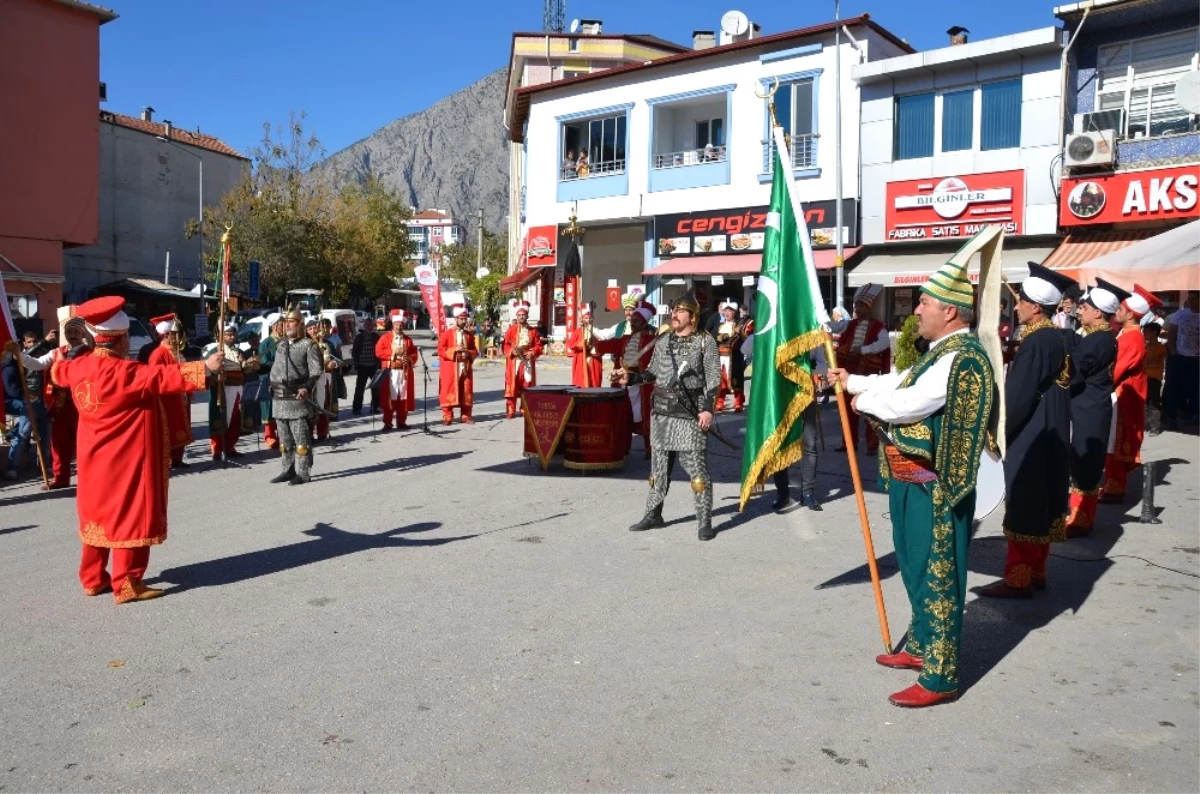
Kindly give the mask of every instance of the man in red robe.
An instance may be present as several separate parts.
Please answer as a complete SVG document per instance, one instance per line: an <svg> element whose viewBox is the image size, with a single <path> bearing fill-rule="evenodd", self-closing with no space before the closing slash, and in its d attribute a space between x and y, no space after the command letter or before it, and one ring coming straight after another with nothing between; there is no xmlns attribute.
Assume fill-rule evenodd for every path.
<svg viewBox="0 0 1200 794"><path fill-rule="evenodd" d="M585 304L579 309L580 326L568 334L566 342L567 351L572 363L572 384L578 388L594 388L602 386L603 368L603 351L606 347L596 335L595 330L592 326L592 309Z"/></svg>
<svg viewBox="0 0 1200 794"><path fill-rule="evenodd" d="M383 414L383 432L390 432L394 421L397 429L408 430L407 418L409 411L415 410L415 381L413 374L419 355L415 344L404 332L405 317L402 311L397 310L391 314L392 331L382 334L376 344L376 356L385 375L380 387L379 403Z"/></svg>
<svg viewBox="0 0 1200 794"><path fill-rule="evenodd" d="M1148 379L1144 368L1146 353L1145 338L1140 327L1141 318L1162 303L1154 294L1135 283L1133 293L1120 304L1115 315L1115 322L1119 329L1117 337L1117 352L1113 373L1115 408L1115 432L1110 440L1105 469L1106 482L1100 502L1124 502L1127 475L1141 463L1140 450L1144 438L1145 410L1148 393Z"/></svg>
<svg viewBox="0 0 1200 794"><path fill-rule="evenodd" d="M528 319L530 304L526 301L513 301L511 307L514 313L515 320L506 331L503 339L502 348L505 360L505 393L507 418L513 418L516 414L521 396L526 388L536 386L536 360L543 351L542 340L538 331L528 325Z"/></svg>
<svg viewBox="0 0 1200 794"><path fill-rule="evenodd" d="M167 505L169 449L159 401L164 395L203 390L207 374L220 371L224 356L219 350L205 361L170 365L144 365L127 359L129 318L123 311L123 297L100 297L77 307L96 343L92 354L61 360L52 365L51 375L54 385L70 389L79 411L77 508L83 551L79 574L86 595L95 596L111 589L118 604L161 596L162 591L147 587L142 581L149 561L149 547L164 542L167 535ZM105 571L112 556L111 576Z"/></svg>
<svg viewBox="0 0 1200 794"><path fill-rule="evenodd" d="M452 308L455 326L439 334L438 357L440 362L439 381L439 403L442 411L443 425L452 425L454 407L459 409L462 423L473 424L472 412L473 400L473 362L478 355L476 336L466 329L468 315L465 306L457 305Z"/></svg>
<svg viewBox="0 0 1200 794"><path fill-rule="evenodd" d="M854 298L855 318L849 322L839 337L837 354L839 366L852 374L866 376L887 374L890 370L890 339L885 326L882 322L870 317L871 307L883 288L880 284L867 284L858 289ZM849 418L852 442L857 450L859 421L859 413L850 407ZM866 430L867 454L873 457L877 452L878 438L868 424ZM845 450L844 444L837 448L840 452Z"/></svg>
<svg viewBox="0 0 1200 794"><path fill-rule="evenodd" d="M189 465L183 459L185 449L194 439L191 423L191 399L187 392L164 397L161 402L166 420L171 458L171 469L185 468ZM175 314L168 314L151 320L162 341L151 353L148 359L150 365L168 366L185 362L182 352L185 343L183 326Z"/></svg>
<svg viewBox="0 0 1200 794"><path fill-rule="evenodd" d="M629 321L629 333L617 340L613 340L617 346L616 350L618 373L626 371L633 373L644 370L649 364L654 347L653 343L657 336L655 330L648 322L655 316L653 305L644 302L633 311ZM651 453L650 438L650 407L654 386L652 382L633 383L627 387L633 418L632 425L633 433L642 437L645 456L649 458ZM606 348L602 352L611 352Z"/></svg>

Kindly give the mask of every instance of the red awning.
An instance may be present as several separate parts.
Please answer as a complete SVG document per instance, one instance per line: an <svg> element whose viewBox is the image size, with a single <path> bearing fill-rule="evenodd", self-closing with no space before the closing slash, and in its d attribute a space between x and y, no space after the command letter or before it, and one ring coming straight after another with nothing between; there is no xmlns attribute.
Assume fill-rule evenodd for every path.
<svg viewBox="0 0 1200 794"><path fill-rule="evenodd" d="M709 275L747 275L760 273L762 256L746 254L729 254L697 257L681 257L662 262L658 267L642 271L643 275L661 277ZM824 249L813 252L817 270L825 270L834 268L836 264L836 249ZM844 259L849 260L859 251L860 247L846 247L844 251Z"/></svg>
<svg viewBox="0 0 1200 794"><path fill-rule="evenodd" d="M545 273L554 273L554 268L530 268L526 269L520 269L510 275L505 277L500 283L500 289L505 292L522 290L535 281Z"/></svg>
<svg viewBox="0 0 1200 794"><path fill-rule="evenodd" d="M1043 264L1047 267L1071 275L1076 275L1079 267L1106 254L1125 248L1150 236L1159 230L1127 230L1122 231L1091 233L1086 232L1069 234Z"/></svg>

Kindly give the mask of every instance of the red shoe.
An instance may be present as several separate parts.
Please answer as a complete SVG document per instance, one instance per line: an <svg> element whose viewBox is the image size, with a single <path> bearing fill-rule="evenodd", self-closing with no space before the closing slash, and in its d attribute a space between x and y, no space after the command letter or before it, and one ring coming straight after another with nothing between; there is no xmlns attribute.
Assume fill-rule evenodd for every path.
<svg viewBox="0 0 1200 794"><path fill-rule="evenodd" d="M915 684L908 688L893 694L889 697L889 701L898 707L913 708L922 708L953 700L957 698L959 694L957 690L943 693L932 692L926 689L919 684Z"/></svg>
<svg viewBox="0 0 1200 794"><path fill-rule="evenodd" d="M913 669L920 670L923 666L923 659L913 655L905 650L897 653L881 655L876 657L877 663L886 667L898 669Z"/></svg>
<svg viewBox="0 0 1200 794"><path fill-rule="evenodd" d="M468 415L466 416L461 416L459 421L463 424L473 424L475 423L472 417Z"/></svg>
<svg viewBox="0 0 1200 794"><path fill-rule="evenodd" d="M1018 588L1009 586L1005 581L1001 580L988 585L979 587L973 589L978 595L991 598L1014 599L1027 599L1032 598L1033 592L1033 587Z"/></svg>

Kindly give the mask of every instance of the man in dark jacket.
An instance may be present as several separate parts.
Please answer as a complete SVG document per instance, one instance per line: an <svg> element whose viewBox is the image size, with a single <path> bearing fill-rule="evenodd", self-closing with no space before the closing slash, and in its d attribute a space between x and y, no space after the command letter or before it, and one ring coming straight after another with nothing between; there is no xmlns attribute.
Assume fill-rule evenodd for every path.
<svg viewBox="0 0 1200 794"><path fill-rule="evenodd" d="M8 438L10 444L7 466L3 474L5 479L15 480L33 436L33 421L36 421L44 461L50 462L50 425L43 394L45 381L43 371L28 370L24 372L26 390L22 383L22 376L14 351L7 351L0 374L3 384L5 412L18 419ZM28 331L22 337L22 347L25 354L36 357L47 351L48 347L40 341L35 333ZM27 391L29 398L27 403L25 396Z"/></svg>
<svg viewBox="0 0 1200 794"><path fill-rule="evenodd" d="M371 321L364 321L354 339L352 345L352 352L356 373L356 381L352 407L354 416L360 415L363 406L364 390L379 369L379 363L375 357L375 346L380 335L372 326ZM371 390L371 414L375 413L377 404L377 391Z"/></svg>

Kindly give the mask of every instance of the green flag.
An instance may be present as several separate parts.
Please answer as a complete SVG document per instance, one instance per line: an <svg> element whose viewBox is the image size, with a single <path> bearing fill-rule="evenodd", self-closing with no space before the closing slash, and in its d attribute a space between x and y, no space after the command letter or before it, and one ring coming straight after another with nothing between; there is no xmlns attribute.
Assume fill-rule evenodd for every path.
<svg viewBox="0 0 1200 794"><path fill-rule="evenodd" d="M825 342L823 324L829 321L820 296L807 228L781 155L784 150L782 135L777 133L773 181L761 269L755 303L752 390L746 422L740 510L753 492L762 488L767 477L795 463L801 456L803 422L800 415L815 397L809 352Z"/></svg>

